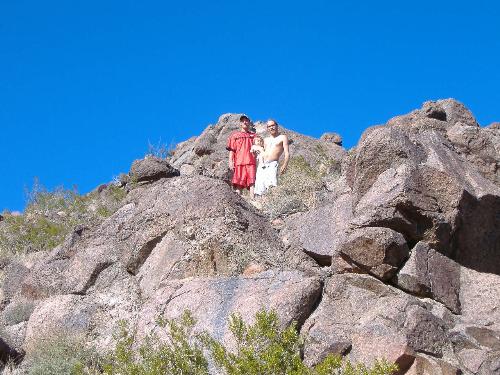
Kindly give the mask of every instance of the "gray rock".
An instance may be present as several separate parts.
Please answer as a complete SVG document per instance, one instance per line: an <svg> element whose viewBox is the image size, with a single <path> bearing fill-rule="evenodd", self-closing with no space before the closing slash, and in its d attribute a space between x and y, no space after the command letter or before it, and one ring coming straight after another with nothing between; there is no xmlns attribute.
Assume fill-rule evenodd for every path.
<svg viewBox="0 0 500 375"><path fill-rule="evenodd" d="M325 133L319 138L322 140L336 144L340 146L342 146L342 138L339 134L332 132L328 132L330 133Z"/></svg>
<svg viewBox="0 0 500 375"><path fill-rule="evenodd" d="M456 366L445 361L428 355L419 354L415 359L414 363L411 367L404 375L462 375L464 374L461 369L456 367Z"/></svg>
<svg viewBox="0 0 500 375"><path fill-rule="evenodd" d="M404 267L399 271L395 281L398 286L411 293L424 296L429 296L442 303L448 308L456 314L460 314L460 302L459 298L460 290L460 265L432 249L426 243L420 242L412 249L410 258L406 263Z"/></svg>
<svg viewBox="0 0 500 375"><path fill-rule="evenodd" d="M366 227L352 230L340 237L336 243L336 252L355 264L360 268L377 277L383 280L388 280L393 277L398 269L409 256L409 250L404 237L400 234L388 228L376 227Z"/></svg>
<svg viewBox="0 0 500 375"><path fill-rule="evenodd" d="M334 202L302 214L297 214L290 216L286 219L286 225L282 233L282 237L285 243L292 243L300 247L321 265L326 266L331 264L331 259L334 254L334 243L340 232L344 230L352 217L352 197L348 194L344 194L337 198Z"/></svg>
<svg viewBox="0 0 500 375"><path fill-rule="evenodd" d="M87 295L77 295L73 294L55 295L45 299L37 307L29 319L26 331L26 337L23 347L28 354L47 341L62 334L67 335L87 338L88 344L103 352L107 352L115 343L113 335L116 331L120 320L125 320L133 327L137 319L137 315L142 302L140 291L137 281L122 268L118 266L112 266L103 271L97 278L96 282L89 291Z"/></svg>
<svg viewBox="0 0 500 375"><path fill-rule="evenodd" d="M461 312L463 321L492 327L496 327L496 330L500 331L500 276L495 274L482 273L465 267L460 267L460 297Z"/></svg>
<svg viewBox="0 0 500 375"><path fill-rule="evenodd" d="M442 357L443 353L443 348L447 341L447 335L445 323L440 319L424 308L419 306L410 306L408 309L405 323L406 335L409 345L416 351L439 357Z"/></svg>
<svg viewBox="0 0 500 375"><path fill-rule="evenodd" d="M356 150L355 165L353 188L361 197L354 210L355 219L351 223L356 226L379 226L388 227L403 234L411 245L423 240L429 243L431 247L468 267L483 271L496 273L500 272L500 267L494 254L498 253L499 233L496 229L500 223L499 219L500 190L470 165L463 161L446 138L434 131L412 136L415 144L409 141L403 142L404 136L398 135L393 142L389 140L394 132L377 128L369 134L376 134L366 139L365 144ZM394 149L391 142L408 148L404 155L410 155L413 148L415 156L399 160L384 153L375 153L375 149ZM464 221L481 223L478 230L470 225L461 225ZM363 179L363 185L357 185L357 179ZM424 156L418 160L417 155Z"/></svg>
<svg viewBox="0 0 500 375"><path fill-rule="evenodd" d="M500 144L500 134L493 129L467 125L457 122L455 125L447 130L447 137L454 145L458 153L473 165L480 171L483 176L489 179L498 185L500 184L500 170L499 166Z"/></svg>
<svg viewBox="0 0 500 375"><path fill-rule="evenodd" d="M208 126L199 137L197 137L193 145L193 152L198 156L208 155L214 152L214 148L213 148L217 141L216 137L213 130L213 126Z"/></svg>
<svg viewBox="0 0 500 375"><path fill-rule="evenodd" d="M473 126L478 126L477 121L469 110L461 103L453 99L445 99L436 101L428 101L424 103L421 109L415 110L408 114L394 117L387 122L389 126L401 128L409 132L412 132L432 129L444 132L450 127L454 125L458 122Z"/></svg>
<svg viewBox="0 0 500 375"><path fill-rule="evenodd" d="M163 279L196 276L223 275L240 275L250 263L260 264L264 269L283 267L285 250L276 231L224 182L200 176L182 178L164 179L150 185L138 187L128 194L128 203L107 219L86 238L56 249L45 261L36 265L21 284L23 294L32 298L40 298L55 294L86 294L95 282L101 272L115 264L121 264L131 275L138 275L144 290L152 291Z"/></svg>
<svg viewBox="0 0 500 375"><path fill-rule="evenodd" d="M238 313L248 322L254 317L256 312L263 309L276 311L283 325L287 325L294 321L301 325L312 311L321 293L322 286L320 280L315 277L308 277L298 271L288 271L282 272L269 271L248 277L198 278L170 281L162 284L161 288L144 305L139 315L137 334L139 338L155 332L162 338L165 333L157 326L157 317L170 319L179 317L185 310L191 311L197 320L195 331L206 331L229 344L228 318L233 313Z"/></svg>
<svg viewBox="0 0 500 375"><path fill-rule="evenodd" d="M29 273L29 269L24 265L18 262L12 261L4 268L3 284L2 287L4 298L9 299L13 298L20 290L20 286Z"/></svg>
<svg viewBox="0 0 500 375"><path fill-rule="evenodd" d="M437 344L433 341L436 327L444 326L438 317L432 316L428 306L415 297L409 295L400 290L391 287L368 275L346 274L342 275L334 275L326 281L322 300L318 307L306 321L301 331L306 339L304 353L305 359L310 363L317 363L329 352L329 348L346 347L347 343L353 345L348 355L353 361L371 363L377 358L384 358L398 363L403 372L411 367L417 351L432 351L438 353L446 339L440 334ZM406 312L416 309L408 318Z"/></svg>
<svg viewBox="0 0 500 375"><path fill-rule="evenodd" d="M161 178L166 178L180 175L179 174L179 171L171 166L168 161L154 156L149 156L144 159L136 160L132 164L129 174L132 180L138 182L148 182L155 181Z"/></svg>

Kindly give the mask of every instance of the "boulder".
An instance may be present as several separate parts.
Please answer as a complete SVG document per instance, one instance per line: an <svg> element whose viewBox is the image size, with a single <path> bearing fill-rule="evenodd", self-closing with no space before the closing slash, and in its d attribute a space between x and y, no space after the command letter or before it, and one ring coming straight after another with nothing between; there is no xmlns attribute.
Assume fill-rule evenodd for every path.
<svg viewBox="0 0 500 375"><path fill-rule="evenodd" d="M414 294L422 296L429 296L442 303L448 308L456 314L460 314L460 302L459 298L460 290L460 265L429 247L429 245L423 242L419 242L411 251L410 257L403 267L398 273L395 282L400 288Z"/></svg>
<svg viewBox="0 0 500 375"><path fill-rule="evenodd" d="M23 347L28 355L45 342L61 335L79 337L84 338L87 343L100 351L107 352L115 343L114 335L121 320L127 321L133 327L137 319L137 315L142 302L140 288L135 278L130 275L121 267L116 265L106 269L98 276L96 281L86 295L67 294L63 295L55 295L45 299L38 305L28 321L26 332L26 336Z"/></svg>
<svg viewBox="0 0 500 375"><path fill-rule="evenodd" d="M468 161L484 176L498 185L500 185L500 170L499 165L500 145L500 133L493 129L467 125L459 122L447 130L446 136L453 144L457 152Z"/></svg>
<svg viewBox="0 0 500 375"><path fill-rule="evenodd" d="M493 327L500 332L500 276L495 274L482 273L465 267L460 267L460 286L459 295L462 318L463 321L486 326Z"/></svg>
<svg viewBox="0 0 500 375"><path fill-rule="evenodd" d="M338 197L334 202L310 211L289 216L286 220L286 224L281 234L284 242L296 245L301 247L303 251L317 261L321 266L330 266L334 252L334 243L340 232L342 232L352 217L352 195L345 194Z"/></svg>
<svg viewBox="0 0 500 375"><path fill-rule="evenodd" d="M500 273L500 265L497 260L500 233L496 229L500 223L498 215L500 202L500 189L492 182L483 177L474 167L464 161L454 150L450 142L442 135L435 131L429 131L409 137L398 130L388 127L374 129L357 148L355 156L350 163L348 172L354 177L351 183L354 192L359 199L354 209L354 218L350 224L358 227L375 226L388 227L402 234L411 246L422 240L438 251L464 265L485 272ZM478 229L464 223L478 222Z"/></svg>
<svg viewBox="0 0 500 375"><path fill-rule="evenodd" d="M403 235L388 228L378 227L365 227L351 230L337 239L335 245L335 252L351 263L382 280L388 280L394 276L398 269L409 256L409 250Z"/></svg>
<svg viewBox="0 0 500 375"><path fill-rule="evenodd" d="M317 363L332 350L334 352L348 351L349 358L355 362L371 363L377 358L382 356L399 364L402 373L410 368L417 353L431 353L436 356L442 355L444 346L448 344L446 324L443 320L433 314L431 305L388 285L368 275L344 274L331 276L326 282L322 299L318 307L306 321L301 331L305 338L304 357L310 363Z"/></svg>
<svg viewBox="0 0 500 375"><path fill-rule="evenodd" d="M191 311L197 322L194 328L195 332L206 331L216 337L230 343L228 325L228 320L231 314L236 313L240 314L246 322L252 322L256 312L263 309L276 311L281 322L284 326L296 321L300 326L306 319L314 308L321 294L322 285L318 277L308 277L301 272L293 271L268 271L250 276L207 278L196 278L170 281L162 284L161 288L143 305L137 327L137 334L140 339L154 332L161 337L164 333L157 324L157 317L169 319L177 318L186 310Z"/></svg>
<svg viewBox="0 0 500 375"><path fill-rule="evenodd" d="M443 360L427 355L420 354L416 357L414 362L410 369L404 375L462 375L463 373L460 369L449 363Z"/></svg>
<svg viewBox="0 0 500 375"><path fill-rule="evenodd" d="M195 276L228 275L241 274L250 263L258 264L265 269L282 267L286 260L284 256L285 249L276 231L224 182L196 175L191 177L163 179L150 185L138 187L130 192L125 205L106 220L88 236L77 241L66 241L64 246L55 249L47 259L33 267L30 273L21 284L23 294L32 298L41 298L56 294L85 294L94 284L100 273L115 264L122 265L131 275L138 275L145 293L150 293L162 280Z"/></svg>
<svg viewBox="0 0 500 375"><path fill-rule="evenodd" d="M4 269L3 282L2 289L4 298L9 299L13 298L20 290L20 286L29 273L29 269L24 265L19 262L11 261Z"/></svg>
<svg viewBox="0 0 500 375"><path fill-rule="evenodd" d="M179 171L170 165L170 164L167 160L152 156L150 156L143 159L133 161L129 174L131 177L132 181L141 182L150 182L155 181L161 178L166 178L180 175L179 174Z"/></svg>
<svg viewBox="0 0 500 375"><path fill-rule="evenodd" d="M336 144L340 146L342 146L342 138L339 134L332 132L328 132L330 133L325 133L319 138L322 140Z"/></svg>
<svg viewBox="0 0 500 375"><path fill-rule="evenodd" d="M388 121L387 125L403 129L409 132L419 132L423 130L436 130L442 132L447 132L445 130L459 122L473 126L479 126L473 114L461 103L453 99L445 99L436 101L428 101L424 103L421 109L415 110L408 114L394 117Z"/></svg>

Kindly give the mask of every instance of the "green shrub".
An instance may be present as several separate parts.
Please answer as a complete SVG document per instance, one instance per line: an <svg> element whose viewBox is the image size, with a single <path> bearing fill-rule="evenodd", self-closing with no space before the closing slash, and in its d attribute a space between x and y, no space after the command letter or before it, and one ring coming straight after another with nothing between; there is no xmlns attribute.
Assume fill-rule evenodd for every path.
<svg viewBox="0 0 500 375"><path fill-rule="evenodd" d="M36 351L27 359L28 375L69 375L98 374L98 362L96 354L91 350L85 348L83 338L62 336L58 335L41 344Z"/></svg>
<svg viewBox="0 0 500 375"><path fill-rule="evenodd" d="M70 190L60 187L50 191L43 187L36 179L32 188L27 194L27 206L23 215L14 215L7 212L3 214L4 219L0 224L0 253L4 258L9 254L25 253L50 250L62 242L68 233L72 231L75 226L80 225L91 227L99 224L105 218L113 214L121 205L127 193L124 189L112 184L108 185L99 193L95 191L86 195L79 195L74 189Z"/></svg>
<svg viewBox="0 0 500 375"><path fill-rule="evenodd" d="M247 325L239 315L232 315L229 321L229 327L236 344L231 350L207 333L193 335L192 331L195 321L189 312L185 312L179 320L160 320L159 325L167 330L168 340L163 342L153 335L148 337L137 350L133 350L136 344L125 323L121 323L117 344L114 350L102 363L102 373L108 375L153 375L174 374L205 375L209 373L208 355L218 373L228 375L390 375L396 371L397 367L384 361L378 361L370 368L363 365L354 365L338 356L330 355L313 368L306 366L301 357L303 342L294 324L284 328L280 327L278 317L275 312L260 311L255 315L255 324Z"/></svg>
<svg viewBox="0 0 500 375"><path fill-rule="evenodd" d="M0 250L4 253L15 253L41 251L50 249L62 242L67 232L67 229L64 224L51 221L43 216L34 215L29 219L24 215L4 215L4 221L3 230L0 234Z"/></svg>
<svg viewBox="0 0 500 375"><path fill-rule="evenodd" d="M227 375L274 375L278 374L289 375L389 375L397 371L397 367L384 361L377 361L371 369L363 365L352 365L349 361L345 361L339 356L329 355L323 361L313 368L307 367L301 357L301 350L303 346L303 342L297 331L295 322L286 328L280 328L278 317L275 312L260 311L256 315L254 325L247 325L239 315L232 315L229 324L230 330L236 341L236 351L230 351L219 342L206 334L203 338L217 368Z"/></svg>
<svg viewBox="0 0 500 375"><path fill-rule="evenodd" d="M3 313L5 322L8 325L14 325L28 320L34 310L35 306L33 301L18 301L10 304L5 308Z"/></svg>
<svg viewBox="0 0 500 375"><path fill-rule="evenodd" d="M128 330L126 324L121 324L118 342L114 351L105 361L103 367L103 373L107 375L161 375L165 374L178 375L188 374L193 375L208 375L208 363L203 353L203 349L198 341L191 338L191 331L195 322L190 313L185 312L179 320L159 320L159 325L167 329L169 334L167 342L160 342L156 336L148 336L137 352L133 351L134 343L133 337Z"/></svg>
<svg viewBox="0 0 500 375"><path fill-rule="evenodd" d="M287 170L284 174L279 177L278 186L270 190L263 198L263 209L273 218L289 215L296 212L304 211L314 206L315 202L316 192L323 188L322 176L319 171L315 169L301 156L290 158Z"/></svg>

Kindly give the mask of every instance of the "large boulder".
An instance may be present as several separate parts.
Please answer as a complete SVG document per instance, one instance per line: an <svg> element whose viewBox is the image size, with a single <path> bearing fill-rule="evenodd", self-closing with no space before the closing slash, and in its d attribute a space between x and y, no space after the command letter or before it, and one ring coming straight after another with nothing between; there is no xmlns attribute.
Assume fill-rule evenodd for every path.
<svg viewBox="0 0 500 375"><path fill-rule="evenodd" d="M422 240L438 251L471 268L487 272L500 273L500 262L495 254L499 253L500 233L496 229L500 224L499 210L500 206L500 188L484 177L470 164L462 159L454 150L450 142L440 133L434 130L426 130L421 133L407 134L403 132L404 128L377 127L364 136L351 159L346 171L351 177L350 182L357 199L351 224L356 227L377 226L390 228L402 234L411 246ZM477 221L478 228L465 224Z"/></svg>
<svg viewBox="0 0 500 375"><path fill-rule="evenodd" d="M419 242L411 251L410 257L403 267L398 273L395 282L401 288L413 294L421 296L428 296L442 303L456 314L460 314L460 302L459 298L460 290L460 265L449 258L437 252L431 248L425 242Z"/></svg>
<svg viewBox="0 0 500 375"><path fill-rule="evenodd" d="M89 289L85 295L73 294L66 294L54 295L40 302L28 321L25 340L23 346L28 356L45 342L64 336L74 336L82 338L91 346L102 352L107 352L115 343L113 335L116 331L120 321L127 321L133 328L142 304L141 292L137 280L118 265L114 265L101 272L96 279L95 284Z"/></svg>
<svg viewBox="0 0 500 375"><path fill-rule="evenodd" d="M388 228L378 227L365 227L352 230L339 236L335 243L335 252L360 268L380 279L386 281L393 277L399 268L409 256L409 250L405 238L399 233Z"/></svg>
<svg viewBox="0 0 500 375"><path fill-rule="evenodd" d="M132 181L141 182L148 182L155 181L161 178L166 178L180 175L179 174L179 171L171 166L167 160L158 157L152 156L145 157L147 158L134 161L131 167L129 174Z"/></svg>
<svg viewBox="0 0 500 375"><path fill-rule="evenodd" d="M446 136L453 144L457 152L468 161L475 166L482 175L499 185L500 185L500 168L499 164L500 146L500 131L496 129L468 125L458 122L447 130Z"/></svg>
<svg viewBox="0 0 500 375"><path fill-rule="evenodd" d="M317 363L329 353L347 353L354 362L372 363L377 358L384 357L397 363L402 371L409 369L418 353L427 353L442 358L448 344L445 321L433 314L431 305L388 285L368 275L344 274L333 276L327 280L322 299L318 307L307 320L301 330L306 339L304 355L308 363Z"/></svg>
<svg viewBox="0 0 500 375"><path fill-rule="evenodd" d="M334 244L340 233L345 230L346 226L352 218L352 196L349 194L343 194L332 202L307 212L289 216L286 220L286 225L282 232L282 237L285 243L293 244L302 248L304 252L310 256L323 266L330 266L335 249Z"/></svg>
<svg viewBox="0 0 500 375"><path fill-rule="evenodd" d="M159 317L169 319L178 318L184 311L189 310L197 321L195 331L206 331L213 335L217 338L229 342L228 320L232 313L239 313L247 322L251 322L257 312L263 309L276 311L283 326L290 324L294 321L301 325L306 319L314 308L321 294L322 285L318 277L309 277L300 272L294 271L269 271L248 277L196 278L170 281L162 284L161 288L144 304L139 316L136 335L140 338L155 332L161 337L165 332L158 326L157 321Z"/></svg>
<svg viewBox="0 0 500 375"><path fill-rule="evenodd" d="M275 230L224 182L200 176L182 178L164 179L151 185L138 187L130 192L125 205L85 237L74 241L68 241L54 250L46 260L36 265L20 285L22 293L33 298L41 298L54 294L85 294L94 284L99 274L116 263L133 275L138 275L145 292L150 292L164 279L184 278L189 276L234 275L241 274L249 264L258 264L264 269L281 267L286 260L283 256L285 249Z"/></svg>

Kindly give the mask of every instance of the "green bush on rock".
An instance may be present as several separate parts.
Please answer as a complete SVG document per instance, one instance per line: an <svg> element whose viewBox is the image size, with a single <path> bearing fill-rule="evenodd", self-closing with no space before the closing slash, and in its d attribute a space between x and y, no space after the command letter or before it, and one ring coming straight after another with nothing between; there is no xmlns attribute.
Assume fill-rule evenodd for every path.
<svg viewBox="0 0 500 375"><path fill-rule="evenodd" d="M92 362L79 359L74 365L71 374L140 375L162 375L166 374L179 375L205 375L212 373L231 375L388 375L397 371L397 366L383 361L377 361L371 368L361 364L354 365L338 356L330 355L313 368L306 366L301 356L303 342L294 324L284 328L280 327L276 312L259 311L256 315L254 324L246 324L239 315L232 315L229 322L229 327L236 345L230 349L207 333L193 334L195 321L190 313L186 311L178 320L159 320L159 325L167 330L169 339L161 341L154 335L149 336L137 349L133 336L129 331L125 323L121 324L115 349L95 367L86 367L81 364Z"/></svg>
<svg viewBox="0 0 500 375"><path fill-rule="evenodd" d="M16 254L50 250L62 242L67 234L77 225L92 226L98 224L117 210L121 205L126 195L126 191L118 186L111 184L107 186L99 192L95 191L86 195L80 195L74 190L59 188L49 191L35 180L32 190L27 193L27 204L24 214L14 214L7 212L2 214L4 219L0 224L0 255L5 256Z"/></svg>

